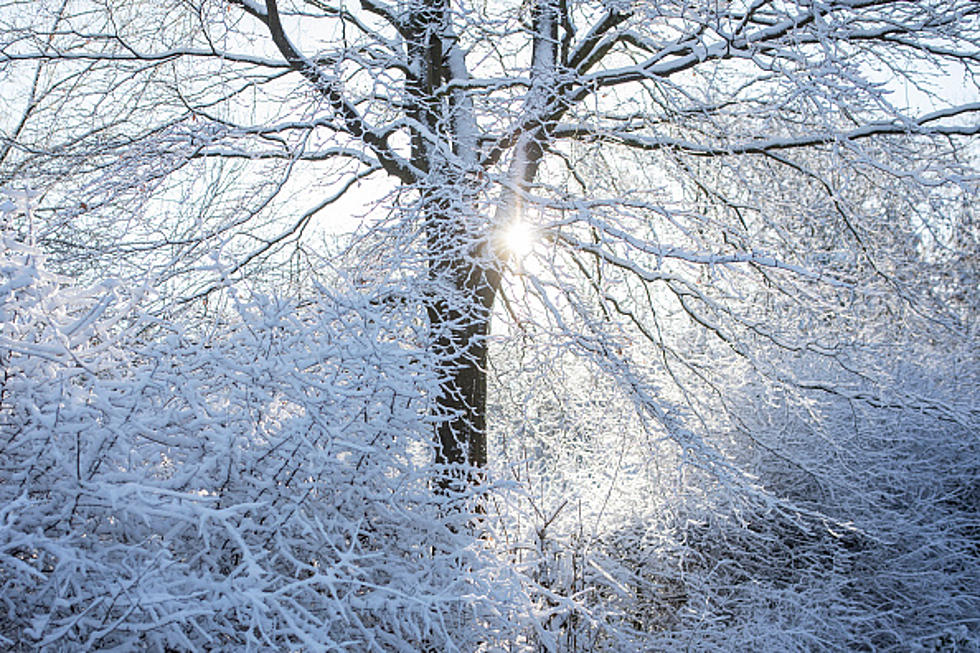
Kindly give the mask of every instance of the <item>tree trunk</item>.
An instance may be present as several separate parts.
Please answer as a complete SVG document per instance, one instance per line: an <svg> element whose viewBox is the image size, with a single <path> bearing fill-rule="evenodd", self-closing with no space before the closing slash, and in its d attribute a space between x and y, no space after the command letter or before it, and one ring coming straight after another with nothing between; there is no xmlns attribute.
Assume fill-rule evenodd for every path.
<svg viewBox="0 0 980 653"><path fill-rule="evenodd" d="M511 190L505 191L495 219L488 223L469 218L466 212L475 196L472 176L482 164L478 161L477 128L470 99L461 90L445 95L439 91L445 82L467 80L465 56L451 32L452 14L448 0L419 0L411 13L407 31L412 74L407 78L408 116L428 129L411 131L412 165L427 175L422 193L426 224L430 277L446 295L426 304L434 349L443 378L435 407L435 460L442 468L437 484L442 491L461 491L483 481L480 469L487 465L487 344L494 300L502 268L501 252L492 251L492 229L515 217L520 197ZM533 12L534 32L532 77L543 99L555 93L553 76L558 56L559 3L555 0L536 1ZM544 149L546 123L520 136L508 177L522 185L534 180ZM433 135L448 137L447 148L435 147ZM453 153L455 161L445 158L446 149Z"/></svg>
<svg viewBox="0 0 980 653"><path fill-rule="evenodd" d="M479 469L487 464L486 404L487 398L487 346L497 274L471 262L455 261L452 269L457 301L443 299L429 305L428 312L430 327L435 337L432 347L441 360L440 367L443 377L435 408L436 463L443 466L438 483L441 491L462 491L483 479ZM460 296L466 300L461 309L459 302Z"/></svg>

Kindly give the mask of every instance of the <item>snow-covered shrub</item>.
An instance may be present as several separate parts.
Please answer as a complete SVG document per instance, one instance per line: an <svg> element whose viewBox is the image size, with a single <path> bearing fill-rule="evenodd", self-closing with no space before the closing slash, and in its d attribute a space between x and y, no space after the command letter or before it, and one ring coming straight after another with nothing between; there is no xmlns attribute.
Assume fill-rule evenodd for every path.
<svg viewBox="0 0 980 653"><path fill-rule="evenodd" d="M712 359L723 372L713 377L704 367L688 386L698 397L687 414L675 411L699 433L691 442L715 449L715 458L693 454L655 431L642 433L621 386L595 385L600 372L584 373L588 366L529 350L515 360L498 356L499 403L493 413L499 451L498 473L514 485L495 495L500 516L499 549L522 571L538 611L537 629L525 639L545 649L567 651L622 650L791 651L842 650L977 651L980 647L980 549L977 544L980 527L980 370L975 341L950 337L931 346L912 318L909 325L883 327L879 317L860 324L859 346L833 353L772 347L755 358L737 356L726 344L689 353L691 358ZM668 401L670 384L657 400Z"/></svg>
<svg viewBox="0 0 980 653"><path fill-rule="evenodd" d="M613 524L584 547L572 538L552 537L548 554L534 557L539 565L552 563L539 577L555 577L577 554L574 593L581 613L603 614L603 635L576 650L613 650L631 646L640 650L810 651L821 650L972 651L980 650L980 548L976 545L980 526L980 455L974 398L964 395L977 389L964 368L944 397L940 393L944 378L904 368L905 390L931 388L933 396L916 411L905 404L878 405L804 393L795 402L780 391L775 394L789 406L759 412L770 424L752 424L755 440L741 438L746 466L759 476L756 492L724 486L706 475L688 474L689 483L658 509L643 511L640 497L636 519ZM740 396L746 419L759 405L760 385ZM820 425L820 433L800 431L807 423ZM780 457L762 445L780 445ZM797 411L806 411L812 420L798 420Z"/></svg>
<svg viewBox="0 0 980 653"><path fill-rule="evenodd" d="M650 547L644 552L622 535L635 524L643 529L670 499L662 482L672 474L674 449L669 443L648 438L637 418L628 387L623 387L591 361L565 352L561 357L542 347L517 348L503 341L495 352L494 401L491 413L494 453L491 466L505 484L493 493L496 552L523 575L529 597L534 601L533 625L515 649L571 652L649 650L649 632L672 623L679 604L673 579L644 571L633 554L661 559L667 568L673 561ZM663 456L651 457L651 445Z"/></svg>
<svg viewBox="0 0 980 653"><path fill-rule="evenodd" d="M668 532L685 557L674 567L688 597L673 633L664 633L663 647L686 643L697 649L758 650L937 650L974 651L980 647L980 550L976 543L980 525L980 448L977 406L978 372L974 356L947 351L933 351L921 364L880 362L884 386L848 379L810 365L804 369L812 383L836 392L774 386L759 379L731 392L744 426L753 437L735 436L743 464L759 478L759 494L734 503L723 491L699 497L691 493L672 524L648 525L653 532Z"/></svg>
<svg viewBox="0 0 980 653"><path fill-rule="evenodd" d="M367 296L315 294L302 305L244 294L222 318L197 329L143 317L125 305L126 292L104 285L82 290L44 270L42 253L5 233L0 263L2 394L0 444L0 646L22 650L420 650L472 650L482 643L508 639L521 588L489 560L480 541L461 528L467 512L446 507L430 489L431 431L426 405L434 384L417 351L403 345L412 326L388 320Z"/></svg>

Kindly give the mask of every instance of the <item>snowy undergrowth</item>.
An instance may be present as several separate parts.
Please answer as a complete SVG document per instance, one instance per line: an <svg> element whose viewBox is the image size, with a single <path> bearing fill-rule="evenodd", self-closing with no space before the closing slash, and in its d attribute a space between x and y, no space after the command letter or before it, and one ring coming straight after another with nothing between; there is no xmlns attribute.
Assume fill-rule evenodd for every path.
<svg viewBox="0 0 980 653"><path fill-rule="evenodd" d="M509 650L976 650L978 646L978 469L975 357L963 351L934 352L927 364L891 369L888 388L855 388L878 403L785 387L743 371L727 396L739 420L713 423L712 446L754 484L735 487L683 457L671 439L638 430L627 398L595 375L585 383L547 367L545 375L510 379L492 414L497 431L514 439L500 444L480 521L465 509L451 508L432 488L430 399L437 386L411 320L383 313L364 294L319 292L302 303L232 292L230 309L206 321L161 320L141 314L139 291L111 281L83 288L45 270L43 253L8 228L0 258L0 645L15 650Z"/></svg>
<svg viewBox="0 0 980 653"><path fill-rule="evenodd" d="M499 475L511 478L513 485L495 496L500 550L525 574L542 620L534 642L548 650L973 651L980 649L980 550L976 547L980 525L980 466L977 361L969 343L920 357L918 364L880 357L876 381L855 379L826 361L772 353L780 368L836 393L776 381L732 360L724 400L705 411L706 441L744 474L741 485L688 457L669 440L627 433L629 409L583 365L554 366L554 360L533 361L521 372L516 365L500 365L501 382L520 399L495 406Z"/></svg>
<svg viewBox="0 0 980 653"><path fill-rule="evenodd" d="M469 651L487 641L506 639L522 595L520 584L486 556L485 547L459 524L466 513L447 509L429 489L429 434L425 398L434 384L415 350L401 346L392 331L410 327L363 318L365 297L320 295L303 305L244 295L227 315L203 329L139 317L137 299L126 289L107 284L81 289L45 271L43 254L6 231L0 258L1 372L0 401L0 647L22 650L451 650Z"/></svg>

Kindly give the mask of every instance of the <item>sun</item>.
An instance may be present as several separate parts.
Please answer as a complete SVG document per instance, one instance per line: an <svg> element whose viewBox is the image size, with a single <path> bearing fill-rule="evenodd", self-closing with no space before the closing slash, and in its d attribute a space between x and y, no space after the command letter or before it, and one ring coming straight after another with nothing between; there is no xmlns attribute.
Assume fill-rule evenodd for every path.
<svg viewBox="0 0 980 653"><path fill-rule="evenodd" d="M536 237L535 231L531 225L519 219L513 221L508 225L504 229L501 233L503 246L509 256L519 260L528 256L534 248Z"/></svg>

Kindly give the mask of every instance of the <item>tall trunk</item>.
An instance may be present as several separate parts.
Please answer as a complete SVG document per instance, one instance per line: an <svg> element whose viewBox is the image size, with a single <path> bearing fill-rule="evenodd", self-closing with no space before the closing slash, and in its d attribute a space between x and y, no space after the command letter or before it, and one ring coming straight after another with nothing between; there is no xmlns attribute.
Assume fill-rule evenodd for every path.
<svg viewBox="0 0 980 653"><path fill-rule="evenodd" d="M435 344L437 351L445 352L447 357L442 366L443 378L437 403L436 443L436 463L448 466L440 483L445 490L452 484L463 481L459 466L468 465L474 468L485 466L487 458L486 417L486 393L487 337L489 330L489 310L486 317L472 317L464 319L444 302L438 302L429 309L431 325L441 332Z"/></svg>
<svg viewBox="0 0 980 653"><path fill-rule="evenodd" d="M488 447L486 424L488 339L494 299L500 282L500 261L506 254L487 250L492 239L488 233L468 233L475 223L468 224L464 215L454 215L444 201L428 215L430 271L444 282L450 278L454 302L442 300L428 305L429 321L436 338L434 345L445 375L437 401L436 462L446 467L438 486L444 491L456 487L461 490L482 480L479 469L487 465ZM553 0L543 0L535 6L532 76L538 93L549 101L558 51L558 4ZM521 186L531 183L538 172L547 136L547 124L520 136L507 175ZM506 190L492 224L504 224L515 217L521 199L511 190ZM462 65L453 66L451 48L442 74L448 78L461 75ZM453 124L457 140L471 132ZM466 189L466 182L448 184L443 180L443 194L446 187ZM466 479L459 471L464 465L470 469ZM446 196L435 190L434 196Z"/></svg>
<svg viewBox="0 0 980 653"><path fill-rule="evenodd" d="M484 467L487 461L486 414L487 377L487 340L496 279L484 269L472 244L480 239L470 232L475 226L465 216L467 178L476 164L476 127L468 97L459 89L444 97L435 92L446 81L468 77L462 52L453 37L448 21L449 7L447 0L417 0L410 14L408 34L409 58L413 63L407 85L410 117L426 129L413 131L411 144L413 165L428 176L422 193L429 262L429 275L441 296L429 300L427 311L442 382L434 405L436 461L444 469L437 483L442 491L460 491L480 479L473 473L466 479L463 470ZM446 151L432 138L445 137L455 157L471 169L462 169L446 160ZM455 189L463 197L452 197Z"/></svg>
<svg viewBox="0 0 980 653"><path fill-rule="evenodd" d="M435 402L435 432L436 462L444 467L438 485L444 491L463 489L482 480L479 469L487 465L487 348L494 298L500 282L499 252L490 251L491 233L484 233L487 225L468 218L468 207L472 176L479 168L476 124L471 101L460 86L447 95L436 92L446 82L468 79L464 55L450 29L448 0L418 0L409 20L409 57L413 64L406 88L411 99L407 112L418 124L427 126L425 132L412 130L412 158L415 168L428 177L423 192L430 278L447 294L428 303L427 310L436 355L442 375L440 392ZM528 102L532 105L549 102L555 91L553 78L558 51L559 0L537 0L533 14L535 35L531 73L535 88ZM508 175L521 186L531 182L537 173L547 137L547 124L520 136ZM520 200L512 190L506 190L493 224L502 224L512 217ZM446 159L446 149L438 148L432 137L445 137L456 160L451 163Z"/></svg>
<svg viewBox="0 0 980 653"><path fill-rule="evenodd" d="M498 276L495 271L485 269L474 259L459 257L451 261L438 261L434 268L437 273L448 273L452 280L451 297L432 302L428 308L430 327L434 336L433 349L439 361L442 378L440 393L436 400L436 463L445 466L438 484L442 490L461 490L480 481L480 469L487 464L487 436L486 425L488 336Z"/></svg>

